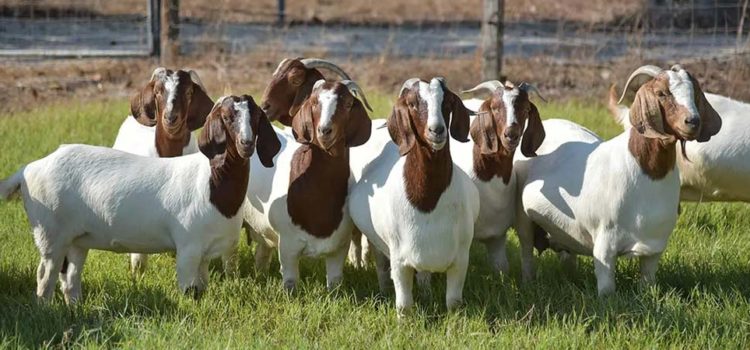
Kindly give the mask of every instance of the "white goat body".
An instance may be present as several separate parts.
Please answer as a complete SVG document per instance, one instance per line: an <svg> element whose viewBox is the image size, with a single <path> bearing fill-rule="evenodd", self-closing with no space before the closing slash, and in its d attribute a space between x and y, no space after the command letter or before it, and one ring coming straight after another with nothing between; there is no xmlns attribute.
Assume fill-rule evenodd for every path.
<svg viewBox="0 0 750 350"><path fill-rule="evenodd" d="M679 199L679 175L676 167L662 179L653 180L646 175L628 149L629 131L604 143L590 131L571 122L560 120L545 120L544 125L547 135L535 158L527 159L519 154L515 166L519 178L521 201L517 228L522 246L522 268L524 279L531 279L533 275L532 256L534 233L530 220L542 227L550 235L550 246L576 254L594 255L600 294L605 294L614 291L613 270L604 270L601 266L613 268L615 256L621 255L641 257L644 278L653 278L658 260L665 247L676 222Z"/></svg>

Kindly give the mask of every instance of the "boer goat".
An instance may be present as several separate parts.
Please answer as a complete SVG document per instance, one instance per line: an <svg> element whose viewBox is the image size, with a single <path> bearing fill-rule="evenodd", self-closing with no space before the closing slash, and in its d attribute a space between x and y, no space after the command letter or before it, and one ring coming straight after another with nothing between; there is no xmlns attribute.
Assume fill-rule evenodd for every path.
<svg viewBox="0 0 750 350"><path fill-rule="evenodd" d="M509 269L505 246L506 242L506 232L515 222L516 194L516 177L513 171L513 157L517 147L521 144L521 152L528 157L535 157L535 152L544 139L545 133L537 108L529 99L529 92L537 90L526 83L516 86L509 82L503 84L495 80L482 83L463 93L489 93L489 97L479 106L477 115L470 124L470 142L463 143L451 140L451 153L455 162L473 181L479 192L480 206L480 214L474 226L474 240L484 243L487 247L489 264L495 272L507 274Z"/></svg>
<svg viewBox="0 0 750 350"><path fill-rule="evenodd" d="M351 191L348 207L355 224L377 250L376 261L381 289L388 287L388 264L396 292L396 304L399 316L409 313L413 304L412 288L415 271L447 272L446 304L450 310L460 304L469 260L469 252L474 230L474 223L479 213L479 194L471 179L461 170L453 164L448 140L450 127L450 137L466 143L469 132L469 110L464 107L460 98L450 91L442 78L434 78L429 82L413 78L404 82L386 127L392 140L380 155L371 162Z"/></svg>
<svg viewBox="0 0 750 350"><path fill-rule="evenodd" d="M588 134L584 128L558 128L545 123L547 137L537 152L539 156L529 159L518 158L516 165L521 194L520 206L516 225L521 245L522 275L525 280L533 279L533 245L540 228L548 233L551 248L575 254L593 255L599 296L615 292L614 274L617 256L639 257L643 282L650 283L654 281L659 260L677 220L679 200L679 175L676 166L676 143L693 140L706 142L721 129L721 119L706 100L696 80L685 69L659 70L654 78L641 85L635 95L635 101L630 111L630 122L635 127L608 141L581 141L580 136ZM631 76L640 76L645 68L639 68Z"/></svg>
<svg viewBox="0 0 750 350"><path fill-rule="evenodd" d="M108 148L83 145L64 145L46 157L28 164L8 179L0 182L0 198L7 199L13 192L20 191L41 259L37 272L37 296L44 300L50 299L54 290L56 276L61 270L64 260L68 261L65 274L61 275L62 289L67 303L75 303L81 297L81 273L89 248L119 252L154 253L176 251L177 277L180 290L199 298L208 281L208 261L235 248L241 223L241 208L244 202L248 180L250 157L257 147L259 157L269 167L280 145L265 115L249 95L222 97L210 112L198 141L200 153L172 158L147 158Z"/></svg>
<svg viewBox="0 0 750 350"><path fill-rule="evenodd" d="M324 76L318 69L328 69L344 80L350 80L349 75L341 68L330 61L314 58L301 59L284 59L278 66L273 74L271 81L265 90L261 105L271 120L277 120L287 126L292 127L294 117L299 109L310 95L313 85ZM365 166L381 152L383 148L390 140L385 129L377 129L383 126L383 122L375 120L372 124L371 138L366 144L351 149L350 166L355 180L359 178ZM361 233L355 230L350 251L349 259L356 266L362 266L367 252L366 240L362 240ZM270 253L262 249L256 255L256 268L263 270L268 266ZM371 110L363 91L355 87L351 92L357 97L361 99L367 109Z"/></svg>
<svg viewBox="0 0 750 350"><path fill-rule="evenodd" d="M191 132L203 126L206 118L214 104L207 94L197 73L192 70L180 70L174 71L160 67L155 69L148 83L131 97L131 116L125 119L119 130L112 148L134 154L150 157L175 157L198 152L197 143ZM147 265L147 254L131 254L131 270L136 273L144 273Z"/></svg>
<svg viewBox="0 0 750 350"><path fill-rule="evenodd" d="M313 85L312 94L301 105L292 123L293 136L282 139L283 149L279 154L274 168L251 167L251 177L244 217L251 236L258 244L256 251L256 261L262 268L270 253L270 247L278 247L284 288L290 290L295 289L299 276L299 260L301 256L322 257L326 258L327 284L328 289L336 287L343 277L343 267L348 249L353 227L346 205L350 185L352 181L349 165L349 148L361 145L367 141L371 132L371 122L363 105L351 92L360 90L352 81L330 82L321 79Z"/></svg>

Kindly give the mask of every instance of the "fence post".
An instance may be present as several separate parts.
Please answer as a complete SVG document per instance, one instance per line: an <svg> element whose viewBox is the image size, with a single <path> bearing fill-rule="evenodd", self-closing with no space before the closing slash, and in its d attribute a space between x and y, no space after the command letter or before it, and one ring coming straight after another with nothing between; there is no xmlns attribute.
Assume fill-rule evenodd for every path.
<svg viewBox="0 0 750 350"><path fill-rule="evenodd" d="M149 5L148 12L149 17L150 39L150 45L151 55L156 57L160 57L160 26L161 20L160 16L161 2L160 0L148 0Z"/></svg>
<svg viewBox="0 0 750 350"><path fill-rule="evenodd" d="M162 5L161 12L160 40L161 46L160 55L161 53L160 60L162 65L173 65L180 52L178 37L179 37L179 0L160 0Z"/></svg>
<svg viewBox="0 0 750 350"><path fill-rule="evenodd" d="M481 44L482 48L482 80L492 80L499 79L502 71L503 30L504 4L504 0L484 0L482 26L481 30L482 34Z"/></svg>
<svg viewBox="0 0 750 350"><path fill-rule="evenodd" d="M284 25L285 21L285 0L278 0L278 10L277 25L281 26Z"/></svg>

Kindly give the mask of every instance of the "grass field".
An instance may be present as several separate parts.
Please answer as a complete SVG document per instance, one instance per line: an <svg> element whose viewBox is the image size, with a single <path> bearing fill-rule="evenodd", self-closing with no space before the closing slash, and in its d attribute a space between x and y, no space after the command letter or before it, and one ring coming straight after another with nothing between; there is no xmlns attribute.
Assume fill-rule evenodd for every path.
<svg viewBox="0 0 750 350"><path fill-rule="evenodd" d="M745 204L683 204L683 211L657 275L657 285L646 289L639 287L636 261L620 260L617 278L618 290L615 296L603 300L596 298L596 287L591 258L580 258L576 275L566 275L551 252L542 255L536 282L521 286L517 239L510 234L511 278L494 277L485 263L485 248L475 246L464 291L465 305L459 312L447 314L444 306L444 278L434 280L433 301L417 298L417 311L410 321L399 323L396 319L393 296L379 295L374 265L360 271L347 266L343 288L332 293L325 291L325 275L322 260L303 260L299 292L290 296L281 291L279 273L259 277L252 268L251 250L241 241L241 279L225 279L216 263L208 291L200 303L181 295L177 290L173 258L166 254L153 258L151 268L143 279L130 278L126 256L103 252L90 253L83 277L84 301L73 308L66 308L58 291L52 304L42 305L35 302L35 269L39 260L20 201L0 202L0 348L70 347L189 348L304 347L368 349L373 348L497 348L501 346L559 348L749 348L750 340L750 214ZM0 177L8 176L25 163L46 155L62 143L84 143L110 145L128 109L125 100L47 105L22 114L0 115ZM602 105L595 105L539 103L542 117L567 117L589 127L607 139L619 132ZM389 112L391 95L368 94L376 109L375 116L385 116ZM275 261L271 271L279 271Z"/></svg>

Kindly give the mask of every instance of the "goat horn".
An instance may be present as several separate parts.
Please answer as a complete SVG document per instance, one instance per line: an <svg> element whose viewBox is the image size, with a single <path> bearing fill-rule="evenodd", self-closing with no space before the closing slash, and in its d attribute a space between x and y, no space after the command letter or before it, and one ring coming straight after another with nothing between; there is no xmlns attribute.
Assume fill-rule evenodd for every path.
<svg viewBox="0 0 750 350"><path fill-rule="evenodd" d="M683 70L683 68L680 64L676 64L671 67L671 70L677 72L681 70Z"/></svg>
<svg viewBox="0 0 750 350"><path fill-rule="evenodd" d="M461 91L461 93L467 94L465 93L473 94L483 92L492 93L504 85L498 80L490 80L481 83L470 89Z"/></svg>
<svg viewBox="0 0 750 350"><path fill-rule="evenodd" d="M398 95L400 97L403 93L405 90L410 89L413 84L421 80L419 79L421 78L411 78L407 80L403 83L403 84Z"/></svg>
<svg viewBox="0 0 750 350"><path fill-rule="evenodd" d="M344 84L353 95L361 100L369 111L372 112L372 109L367 100L365 95L363 91L358 85L357 83L351 80L344 80L340 83Z"/></svg>
<svg viewBox="0 0 750 350"><path fill-rule="evenodd" d="M527 92L534 92L543 102L547 103L547 100L543 97L538 89L534 85L524 82L523 82L518 86L519 90L520 90Z"/></svg>
<svg viewBox="0 0 750 350"><path fill-rule="evenodd" d="M308 58L300 60L305 66L307 68L324 68L329 70L340 76L342 80L351 80L348 74L341 68L335 64L327 60L316 58Z"/></svg>
<svg viewBox="0 0 750 350"><path fill-rule="evenodd" d="M655 77L663 71L661 68L653 65L644 65L632 72L626 83L621 96L617 103L617 104L621 104L626 101L630 104L634 98L636 92L641 85ZM643 77L647 77L647 79L643 79Z"/></svg>

